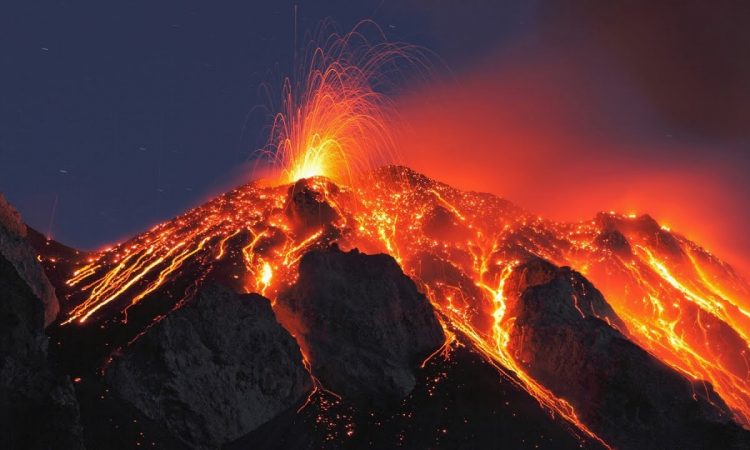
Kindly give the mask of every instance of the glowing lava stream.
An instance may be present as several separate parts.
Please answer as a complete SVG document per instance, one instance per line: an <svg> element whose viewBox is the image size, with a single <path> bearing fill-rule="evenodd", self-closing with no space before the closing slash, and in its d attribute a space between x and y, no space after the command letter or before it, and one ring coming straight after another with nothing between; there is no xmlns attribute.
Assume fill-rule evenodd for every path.
<svg viewBox="0 0 750 450"><path fill-rule="evenodd" d="M506 369L514 372L528 390L544 405L586 431L568 403L551 394L525 374L505 348L507 332L499 324L505 313L499 286L510 261L536 255L560 265L570 265L586 274L603 293L628 328L621 331L659 359L696 381L707 380L735 413L735 419L747 427L750 410L750 373L747 362L747 285L724 265L695 245L665 230L662 239L675 239L677 256L668 259L658 260L659 248L648 243L654 231L647 228L640 230L640 218L610 214L606 220L566 224L554 224L529 215L497 199L481 194L463 193L417 175L406 174L403 182L393 182L393 176L357 193L363 200L365 213L358 215L358 237L350 240L350 246L364 248L371 252L384 251L395 255L406 272L421 284L435 306L453 326L471 339L480 351ZM611 235L607 220L618 220L636 251L621 257L600 238ZM433 255L442 274L437 276L424 268L424 254ZM464 276L483 292L477 293L460 278ZM482 309L481 304L495 303L495 309ZM435 228L436 217L442 222L443 230ZM482 316L494 318L492 324L482 320ZM689 282L677 277L682 277L694 273ZM451 275L452 269L464 275ZM467 265L467 256L475 262ZM494 277L487 282L488 272Z"/></svg>
<svg viewBox="0 0 750 450"><path fill-rule="evenodd" d="M443 324L443 328L449 331L449 341L453 340L452 330L456 330L466 337L485 358L508 379L531 394L543 407L566 420L587 436L610 448L608 444L591 430L579 419L573 406L563 399L556 396L526 373L513 357L509 348L509 332L505 327L512 323L514 319L505 317L506 307L504 292L505 284L519 261L504 262L500 261L495 263L495 267L502 267L495 284L486 278L490 270L490 259L497 250L497 241L494 241L488 252L478 246L479 254L474 254L474 281L483 293L482 299L491 305L492 324L489 333L478 330L471 325L471 317L463 310L452 304L452 294L444 292L451 288L440 282L434 284L421 281L416 271L398 257L397 259L405 271L422 284L423 289L433 305L441 314L441 321L447 320L448 324ZM403 253L394 242L396 231L395 224L399 215L384 213L376 206L377 213L368 215L376 220L374 237L379 238L389 253L399 255ZM437 190L428 190L433 196L462 222L467 220L455 206L443 198ZM359 231L373 236L373 229L360 225ZM425 214L417 212L416 218L421 219ZM399 193L394 196L397 201L403 198ZM412 242L420 242L425 238L421 235L417 240ZM440 245L433 241L432 245ZM461 294L461 289L455 291ZM403 211L410 211L407 207Z"/></svg>
<svg viewBox="0 0 750 450"><path fill-rule="evenodd" d="M563 399L556 396L527 374L512 356L508 346L510 338L509 331L504 327L504 322L512 324L514 318L507 318L504 291L506 281L510 276L518 262L514 261L505 265L502 270L498 286L493 288L481 281L479 285L490 294L495 308L492 314L493 320L493 335L494 347L486 348L486 339L469 329L459 329L475 343L490 360L500 364L500 371L509 370L514 374L508 377L521 387L531 393L545 408L556 413L575 426L589 437L596 440L607 448L611 448L607 443L593 432L579 419L573 406ZM458 322L452 319L452 325Z"/></svg>

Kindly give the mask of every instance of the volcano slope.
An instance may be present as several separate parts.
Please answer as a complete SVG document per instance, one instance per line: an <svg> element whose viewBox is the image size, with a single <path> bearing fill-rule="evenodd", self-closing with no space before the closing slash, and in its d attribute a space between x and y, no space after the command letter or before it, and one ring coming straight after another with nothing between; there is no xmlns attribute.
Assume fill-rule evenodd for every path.
<svg viewBox="0 0 750 450"><path fill-rule="evenodd" d="M51 358L75 380L86 444L95 448L118 434L124 447L137 443L179 448L225 445L235 448L407 447L411 448L512 447L575 448L579 446L623 448L749 448L750 373L746 359L750 321L750 288L731 268L698 245L662 227L651 218L604 213L584 223L555 223L535 216L496 196L457 190L400 166L371 172L356 186L338 186L321 177L282 186L245 185L112 248L87 254L36 238L32 240L60 301L60 316L46 331L51 337ZM129 364L149 393L163 384L148 378L149 367L173 364L172 353L187 361L205 358L218 368L235 367L231 352L220 345L203 345L232 324L231 312L197 333L199 344L166 348L157 340L178 322L194 328L199 321L170 319L202 296L207 283L269 299L277 320L299 344L301 360L291 350L277 356L288 367L305 367L310 390L295 403L296 389L261 419L224 426L233 433L195 442L164 425L176 417L194 417L191 404L212 404L213 420L232 421L231 402L192 402L190 396L210 396L209 384L187 380L192 392L163 397L184 400L146 409L111 381L113 367L151 355L143 366ZM262 378L235 378L226 382L268 395ZM259 329L277 329L265 337L276 343L279 329L270 322Z"/></svg>

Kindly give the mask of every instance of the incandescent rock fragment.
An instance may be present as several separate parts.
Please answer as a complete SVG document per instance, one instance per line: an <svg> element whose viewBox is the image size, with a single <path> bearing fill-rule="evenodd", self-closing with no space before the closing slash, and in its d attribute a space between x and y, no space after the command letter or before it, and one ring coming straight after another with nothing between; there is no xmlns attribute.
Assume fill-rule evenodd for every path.
<svg viewBox="0 0 750 450"><path fill-rule="evenodd" d="M731 412L708 384L694 383L654 358L614 328L625 331L624 326L599 292L584 277L568 268L558 268L540 259L534 259L516 268L506 284L507 318L511 318L509 347L529 373L557 396L568 400L575 408L581 420L608 443L619 449L660 449L749 448L750 434L731 422Z"/></svg>
<svg viewBox="0 0 750 450"><path fill-rule="evenodd" d="M217 448L248 433L280 412L300 402L313 385L304 367L299 349L293 339L276 321L268 300L256 294L240 295L220 285L210 285L201 289L196 296L148 330L110 364L105 377L120 398L132 404L146 416L164 427L188 445L195 448Z"/></svg>
<svg viewBox="0 0 750 450"><path fill-rule="evenodd" d="M298 282L280 297L277 309L281 321L297 338L311 363L313 372L325 386L349 400L382 405L407 395L415 385L414 369L428 356L443 344L444 336L431 305L424 295L418 292L413 281L406 276L393 258L385 254L365 255L356 250L346 253L333 246L330 250L309 252L300 261Z"/></svg>

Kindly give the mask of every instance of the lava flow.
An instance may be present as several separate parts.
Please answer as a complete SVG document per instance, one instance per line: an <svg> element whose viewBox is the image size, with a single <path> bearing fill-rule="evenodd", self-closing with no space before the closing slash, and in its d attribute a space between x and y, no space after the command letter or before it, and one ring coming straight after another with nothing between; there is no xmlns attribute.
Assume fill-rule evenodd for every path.
<svg viewBox="0 0 750 450"><path fill-rule="evenodd" d="M418 283L440 313L445 329L468 339L485 357L550 409L590 436L595 436L577 416L573 407L530 377L508 347L508 330L514 321L505 315L503 285L516 263L534 255L561 265L570 265L592 279L628 327L621 331L654 355L693 380L706 380L733 410L738 422L747 425L750 414L750 372L747 364L748 286L732 269L695 244L658 226L652 219L605 213L590 221L572 224L544 221L493 195L462 192L402 168L390 167L372 172L360 188L339 187L321 177L277 187L243 186L116 247L88 257L68 281L72 289L72 303L81 302L71 309L65 322L72 325L107 318L121 310L124 321L129 310L144 301L158 302L160 290L183 273L181 268L190 262L209 274L225 262L231 268L227 277L249 292L260 292L272 299L295 280L297 262L306 251L338 242L343 247L391 254Z"/></svg>
<svg viewBox="0 0 750 450"><path fill-rule="evenodd" d="M508 344L514 317L507 317L505 283L517 264L534 256L574 268L594 282L626 325L620 332L689 379L711 384L744 427L750 425L750 365L747 359L750 333L750 287L731 268L694 243L660 226L652 218L603 213L592 220L575 223L555 223L535 216L494 195L460 191L399 166L375 167L389 159L395 145L388 132L386 99L372 87L372 74L393 57L404 54L404 47L392 46L353 53L350 44L358 35L349 34L312 53L302 96L295 96L292 82L285 83L284 114L277 117L273 130L273 153L284 181L278 186L244 185L115 247L88 256L67 280L69 292L64 325L71 327L129 318L129 314L145 304L162 302L176 280L198 272L198 279L218 278L248 292L258 292L273 300L295 281L297 264L304 252L336 243L346 249L357 248L366 253L385 252L394 257L432 302L448 336L460 337L551 412L562 417L587 436L608 445L577 416L575 408L529 375Z"/></svg>

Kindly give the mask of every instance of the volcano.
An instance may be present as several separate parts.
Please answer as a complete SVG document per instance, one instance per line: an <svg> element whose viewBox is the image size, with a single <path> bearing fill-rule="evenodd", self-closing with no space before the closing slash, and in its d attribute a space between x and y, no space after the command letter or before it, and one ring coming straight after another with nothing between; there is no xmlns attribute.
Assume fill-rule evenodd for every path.
<svg viewBox="0 0 750 450"><path fill-rule="evenodd" d="M250 182L113 247L95 252L82 252L48 239L23 225L8 205L4 205L1 238L5 315L18 325L2 341L17 354L3 364L3 396L17 403L12 429L2 431L7 447L47 448L49 440L77 448L350 448L750 448L750 367L747 360L750 324L750 287L732 268L700 246L648 217L604 212L589 220L567 224L546 220L492 194L462 191L400 166L387 166L362 175L355 185L337 184L322 176L271 186ZM45 427L34 421L65 391L66 426ZM27 367L43 367L45 375L13 387ZM50 282L58 298L40 297ZM50 336L49 350L39 342Z"/></svg>

